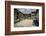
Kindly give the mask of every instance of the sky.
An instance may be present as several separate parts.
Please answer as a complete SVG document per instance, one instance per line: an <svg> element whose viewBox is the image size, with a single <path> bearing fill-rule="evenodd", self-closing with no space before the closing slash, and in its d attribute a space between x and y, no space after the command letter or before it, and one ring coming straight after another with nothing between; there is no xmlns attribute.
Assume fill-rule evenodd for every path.
<svg viewBox="0 0 46 36"><path fill-rule="evenodd" d="M30 14L32 12L36 11L36 9L24 8L16 8L24 14Z"/></svg>

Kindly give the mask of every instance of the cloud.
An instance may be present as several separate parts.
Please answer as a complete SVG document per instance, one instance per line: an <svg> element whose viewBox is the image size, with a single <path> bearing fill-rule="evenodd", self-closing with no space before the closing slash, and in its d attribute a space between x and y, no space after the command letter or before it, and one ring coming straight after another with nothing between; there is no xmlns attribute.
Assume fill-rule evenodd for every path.
<svg viewBox="0 0 46 36"><path fill-rule="evenodd" d="M16 8L24 14L30 14L32 12L36 11L36 9L24 8Z"/></svg>

